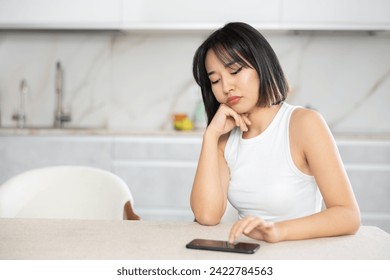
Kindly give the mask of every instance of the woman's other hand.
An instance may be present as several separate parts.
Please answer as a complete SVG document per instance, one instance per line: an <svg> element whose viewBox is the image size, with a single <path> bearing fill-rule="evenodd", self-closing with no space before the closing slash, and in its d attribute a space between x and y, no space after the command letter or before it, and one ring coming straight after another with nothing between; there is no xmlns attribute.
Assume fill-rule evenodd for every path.
<svg viewBox="0 0 390 280"><path fill-rule="evenodd" d="M254 239L267 241L272 243L277 242L282 240L280 231L275 224L276 223L264 221L262 218L250 216L247 216L237 222L232 226L229 236L229 242L233 244L239 236L243 234L249 237Z"/></svg>

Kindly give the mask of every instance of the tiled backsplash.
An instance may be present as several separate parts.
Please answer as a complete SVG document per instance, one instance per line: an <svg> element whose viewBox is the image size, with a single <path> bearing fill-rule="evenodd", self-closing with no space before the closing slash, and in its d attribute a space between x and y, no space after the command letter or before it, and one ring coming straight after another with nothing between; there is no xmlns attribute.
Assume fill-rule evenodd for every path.
<svg viewBox="0 0 390 280"><path fill-rule="evenodd" d="M0 31L0 107L2 126L16 126L11 116L18 107L20 91L19 86L22 79L26 79L29 87L26 106L28 126L49 126L53 124L55 105L55 63L60 60L64 68L64 108L70 111L72 116L71 126L96 127L112 130L157 130L170 128L171 114L175 112L193 113L200 97L200 93L192 78L192 57L197 47L208 34L195 32L135 33L103 32L69 32L39 31L22 32ZM390 103L390 32L369 33L361 32L319 32L264 32L277 53L291 85L292 90L288 100L292 104L313 107L322 113L335 133L390 134L390 117L388 107Z"/></svg>

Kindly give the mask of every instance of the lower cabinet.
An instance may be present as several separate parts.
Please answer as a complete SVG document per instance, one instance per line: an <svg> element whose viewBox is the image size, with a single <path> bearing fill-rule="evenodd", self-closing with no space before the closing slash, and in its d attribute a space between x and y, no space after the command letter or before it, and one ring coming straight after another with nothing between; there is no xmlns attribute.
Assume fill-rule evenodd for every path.
<svg viewBox="0 0 390 280"><path fill-rule="evenodd" d="M362 221L362 225L370 225L377 226L390 233L390 143L390 139L383 139L379 140L371 139L357 139L353 140L347 139L338 139L337 144L347 172L357 200L361 211Z"/></svg>

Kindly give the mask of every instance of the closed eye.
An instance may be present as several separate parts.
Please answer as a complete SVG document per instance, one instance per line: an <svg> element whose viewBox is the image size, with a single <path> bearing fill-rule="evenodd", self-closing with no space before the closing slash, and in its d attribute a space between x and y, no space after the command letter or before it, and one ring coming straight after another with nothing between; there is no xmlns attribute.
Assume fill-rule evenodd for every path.
<svg viewBox="0 0 390 280"><path fill-rule="evenodd" d="M213 84L213 85L218 83L219 81L219 79L215 81L211 81L210 80L211 84Z"/></svg>
<svg viewBox="0 0 390 280"><path fill-rule="evenodd" d="M239 73L243 68L244 67L241 67L236 70L230 73L233 75L235 75Z"/></svg>

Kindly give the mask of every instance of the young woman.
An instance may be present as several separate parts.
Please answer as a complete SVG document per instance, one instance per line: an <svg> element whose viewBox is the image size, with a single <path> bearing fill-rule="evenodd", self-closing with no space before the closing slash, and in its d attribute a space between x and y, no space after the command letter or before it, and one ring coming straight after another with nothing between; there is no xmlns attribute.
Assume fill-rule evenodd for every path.
<svg viewBox="0 0 390 280"><path fill-rule="evenodd" d="M215 225L219 223L225 211L228 200L239 211L239 220L232 226L228 241L233 242L242 234L255 239L273 242L350 234L356 233L360 225L360 212L336 145L332 135L326 123L318 112L290 105L285 102L288 90L288 85L275 53L264 37L255 29L244 23L229 23L209 36L195 53L193 64L194 78L201 88L204 103L208 119L208 125L204 133L201 153L191 195L191 206L197 222L204 225ZM326 208L321 211L323 201Z"/></svg>

